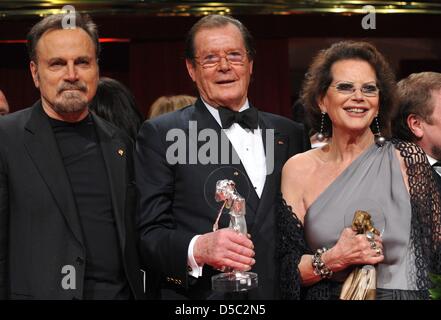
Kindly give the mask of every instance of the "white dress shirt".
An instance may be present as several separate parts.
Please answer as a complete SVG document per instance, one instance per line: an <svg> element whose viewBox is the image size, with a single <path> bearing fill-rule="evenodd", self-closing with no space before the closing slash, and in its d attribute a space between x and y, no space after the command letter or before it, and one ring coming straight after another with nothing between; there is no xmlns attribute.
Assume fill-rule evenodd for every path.
<svg viewBox="0 0 441 320"><path fill-rule="evenodd" d="M261 129L254 130L254 131L242 128L239 124L235 123L229 128L223 130L237 153L256 192L259 198L261 197L266 179L266 160ZM188 252L188 257L189 275L197 278L198 277L202 276L202 266L197 265L193 255L193 249L196 240L200 235L193 237L189 245ZM218 109L211 106L202 100L205 106L221 127L222 127ZM245 103L240 109L239 112L246 110L250 107L247 99Z"/></svg>
<svg viewBox="0 0 441 320"><path fill-rule="evenodd" d="M431 166L437 162L438 162L437 160L433 158L426 154L426 155ZM438 167L433 167L433 168L437 173L437 174L441 176L441 167L440 167L436 166Z"/></svg>

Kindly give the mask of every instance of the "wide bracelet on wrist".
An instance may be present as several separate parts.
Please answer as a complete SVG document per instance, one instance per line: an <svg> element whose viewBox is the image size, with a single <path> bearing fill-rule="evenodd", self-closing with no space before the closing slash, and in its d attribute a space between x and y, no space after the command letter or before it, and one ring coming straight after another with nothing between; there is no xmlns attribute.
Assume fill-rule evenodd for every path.
<svg viewBox="0 0 441 320"><path fill-rule="evenodd" d="M322 259L322 254L328 250L324 247L317 249L317 250L312 257L312 265L314 272L315 275L320 276L320 278L324 279L328 279L332 277L333 273L333 271L328 268L325 264Z"/></svg>

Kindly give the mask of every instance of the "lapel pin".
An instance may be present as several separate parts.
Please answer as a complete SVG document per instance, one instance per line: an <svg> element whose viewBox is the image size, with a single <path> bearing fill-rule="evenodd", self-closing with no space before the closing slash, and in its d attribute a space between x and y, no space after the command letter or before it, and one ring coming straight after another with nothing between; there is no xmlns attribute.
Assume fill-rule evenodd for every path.
<svg viewBox="0 0 441 320"><path fill-rule="evenodd" d="M280 140L279 139L277 143L280 145L283 145L284 143L284 141Z"/></svg>
<svg viewBox="0 0 441 320"><path fill-rule="evenodd" d="M236 170L233 174L236 176L240 175L239 174Z"/></svg>
<svg viewBox="0 0 441 320"><path fill-rule="evenodd" d="M124 150L123 149L119 149L118 152L119 155L122 156L124 155Z"/></svg>

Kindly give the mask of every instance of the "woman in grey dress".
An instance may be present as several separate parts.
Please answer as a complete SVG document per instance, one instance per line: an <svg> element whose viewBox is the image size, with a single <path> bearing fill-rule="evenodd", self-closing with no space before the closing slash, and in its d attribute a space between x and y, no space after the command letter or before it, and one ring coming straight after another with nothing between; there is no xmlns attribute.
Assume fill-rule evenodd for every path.
<svg viewBox="0 0 441 320"><path fill-rule="evenodd" d="M377 299L413 299L428 298L428 271L440 271L440 200L425 156L417 146L397 140L386 140L389 132L389 120L395 101L395 84L392 70L377 49L368 43L347 41L334 44L326 50L320 52L311 65L304 84L302 98L311 117L313 127L325 137L330 137L330 142L325 146L294 156L286 163L282 173L282 186L283 202L279 215L278 252L281 263L281 297L295 299L334 299L339 297L343 281L355 265L375 265L377 272ZM354 213L357 209L370 212L375 226L381 234L358 234L350 228Z"/></svg>

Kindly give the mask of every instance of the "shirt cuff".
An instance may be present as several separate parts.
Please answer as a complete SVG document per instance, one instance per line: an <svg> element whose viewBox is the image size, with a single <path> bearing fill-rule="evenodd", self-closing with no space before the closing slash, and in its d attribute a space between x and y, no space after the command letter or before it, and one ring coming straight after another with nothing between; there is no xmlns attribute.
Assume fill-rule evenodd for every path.
<svg viewBox="0 0 441 320"><path fill-rule="evenodd" d="M193 277L197 278L202 276L202 272L203 266L204 265L200 266L196 263L193 253L194 246L196 241L200 236L201 235L195 235L190 242L188 249L188 257L187 261L188 269L188 274Z"/></svg>

